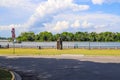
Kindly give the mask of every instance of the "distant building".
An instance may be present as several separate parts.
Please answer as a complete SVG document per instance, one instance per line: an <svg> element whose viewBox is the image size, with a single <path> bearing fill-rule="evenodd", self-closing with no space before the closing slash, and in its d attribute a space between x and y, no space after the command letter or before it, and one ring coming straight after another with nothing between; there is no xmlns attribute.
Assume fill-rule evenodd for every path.
<svg viewBox="0 0 120 80"><path fill-rule="evenodd" d="M9 40L0 40L0 42L9 42Z"/></svg>

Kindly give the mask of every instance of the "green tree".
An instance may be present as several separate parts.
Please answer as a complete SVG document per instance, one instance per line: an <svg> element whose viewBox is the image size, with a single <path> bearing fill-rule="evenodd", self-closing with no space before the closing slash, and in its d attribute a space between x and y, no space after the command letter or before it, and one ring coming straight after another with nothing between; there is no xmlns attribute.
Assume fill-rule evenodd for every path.
<svg viewBox="0 0 120 80"><path fill-rule="evenodd" d="M115 37L115 41L120 42L120 33L117 32Z"/></svg>
<svg viewBox="0 0 120 80"><path fill-rule="evenodd" d="M58 34L53 35L53 41L57 41L58 38L61 37L61 34L57 33Z"/></svg>
<svg viewBox="0 0 120 80"><path fill-rule="evenodd" d="M74 40L77 41L88 41L89 39L89 34L86 32L76 32L74 35Z"/></svg>
<svg viewBox="0 0 120 80"><path fill-rule="evenodd" d="M92 41L93 42L98 40L98 36L96 32L91 32L90 34L89 32L89 37L90 41Z"/></svg>
<svg viewBox="0 0 120 80"><path fill-rule="evenodd" d="M53 40L53 36L51 32L50 32L44 31L46 32L40 32L38 35L38 40L41 41L52 41Z"/></svg>
<svg viewBox="0 0 120 80"><path fill-rule="evenodd" d="M62 40L65 41L73 41L74 39L74 34L69 32L65 32L61 33Z"/></svg>
<svg viewBox="0 0 120 80"><path fill-rule="evenodd" d="M93 32L90 33L86 32L77 32L73 34L74 33L68 32L61 32L63 33L59 34L58 33L53 35L51 32L43 31L45 32L40 32L40 33L35 35L34 32L24 32L20 34L21 35L17 37L17 40L20 41L58 41L56 40L60 37L62 37L62 40L65 41L93 41L93 42L97 41L102 42L115 41L120 42L120 33L116 32L117 33L111 32L103 32L99 33Z"/></svg>
<svg viewBox="0 0 120 80"><path fill-rule="evenodd" d="M23 32L23 34L22 32L20 36L18 36L17 40L22 41L35 41L35 36L34 32Z"/></svg>

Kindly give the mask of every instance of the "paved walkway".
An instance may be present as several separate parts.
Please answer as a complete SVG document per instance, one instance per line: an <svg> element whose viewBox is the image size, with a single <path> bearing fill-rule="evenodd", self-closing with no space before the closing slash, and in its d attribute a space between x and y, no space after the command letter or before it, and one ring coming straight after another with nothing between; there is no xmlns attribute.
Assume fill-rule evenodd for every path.
<svg viewBox="0 0 120 80"><path fill-rule="evenodd" d="M22 56L16 57L17 56L7 57L1 56L0 59L0 65L1 67L5 67L13 70L17 72L22 76L23 80L120 80L120 57L87 57L75 55L64 55L60 56L45 56L23 57Z"/></svg>

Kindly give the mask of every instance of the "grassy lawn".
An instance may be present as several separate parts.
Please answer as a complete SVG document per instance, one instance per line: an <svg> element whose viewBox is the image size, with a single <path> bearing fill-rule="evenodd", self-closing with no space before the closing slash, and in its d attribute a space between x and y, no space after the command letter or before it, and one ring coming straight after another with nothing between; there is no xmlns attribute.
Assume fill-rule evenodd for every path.
<svg viewBox="0 0 120 80"><path fill-rule="evenodd" d="M17 48L15 50L15 54L13 54L13 49L12 48L10 49L0 49L0 55L54 55L69 54L76 54L85 55L90 56L88 55L95 56L120 56L120 50L118 49L119 50L115 49L90 49L92 50L84 49L65 49L61 50L53 49L39 49L41 50L37 49L31 49Z"/></svg>
<svg viewBox="0 0 120 80"><path fill-rule="evenodd" d="M12 76L8 71L1 69L0 70L0 80L11 80Z"/></svg>

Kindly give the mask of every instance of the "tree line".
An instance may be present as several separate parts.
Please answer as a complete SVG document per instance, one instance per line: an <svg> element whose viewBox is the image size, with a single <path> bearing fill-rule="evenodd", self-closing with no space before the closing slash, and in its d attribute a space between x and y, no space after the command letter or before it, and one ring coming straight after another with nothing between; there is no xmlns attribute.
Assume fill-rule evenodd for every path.
<svg viewBox="0 0 120 80"><path fill-rule="evenodd" d="M0 40L7 40L9 38L4 37L0 37Z"/></svg>
<svg viewBox="0 0 120 80"><path fill-rule="evenodd" d="M45 31L43 32L38 33L40 34L36 34L33 32L24 32L19 35L16 39L19 41L41 41L39 42L46 41L57 41L58 38L61 37L63 41L84 41L99 42L120 42L120 33L118 32L103 32L99 33L93 32L87 33L89 32L77 32L73 33L69 32L65 32L54 34L53 34L50 32Z"/></svg>

